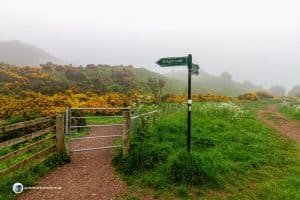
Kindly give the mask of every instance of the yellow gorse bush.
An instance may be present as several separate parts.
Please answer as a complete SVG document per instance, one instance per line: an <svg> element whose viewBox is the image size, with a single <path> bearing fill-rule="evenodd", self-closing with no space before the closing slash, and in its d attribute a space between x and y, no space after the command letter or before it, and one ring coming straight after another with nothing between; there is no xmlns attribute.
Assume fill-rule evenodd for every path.
<svg viewBox="0 0 300 200"><path fill-rule="evenodd" d="M272 95L265 91L256 91L258 92L253 92L244 94L239 96L238 97L239 100L243 100L256 101L260 99L273 98L275 98Z"/></svg>
<svg viewBox="0 0 300 200"><path fill-rule="evenodd" d="M0 119L5 119L13 117L22 115L26 115L26 113L33 113L31 112L41 113L45 115L53 115L58 112L66 109L66 107L90 107L94 108L99 107L126 107L132 105L136 103L148 104L152 104L154 102L154 98L148 95L143 95L137 91L127 95L119 93L111 92L103 95L99 95L92 93L83 93L77 92L74 88L70 88L65 94L58 93L51 95L45 95L40 93L28 91L22 93L18 95L0 95ZM115 114L119 112L119 110L107 110L99 112L102 114ZM94 111L92 110L88 112L95 114L100 111Z"/></svg>
<svg viewBox="0 0 300 200"><path fill-rule="evenodd" d="M232 99L231 97L214 94L203 94L205 95L200 94L198 95L193 95L192 98L193 101L200 102L212 101L219 102L228 102L232 101ZM187 100L187 95L185 94L181 94L183 95L168 95L167 99L166 97L166 102L180 103L188 101Z"/></svg>
<svg viewBox="0 0 300 200"><path fill-rule="evenodd" d="M258 95L255 93L248 93L238 96L238 99L241 100L256 101L259 99Z"/></svg>
<svg viewBox="0 0 300 200"><path fill-rule="evenodd" d="M59 111L63 110L67 107L121 107L128 106L128 101L126 96L121 94L115 93L110 93L100 96L93 94L78 93L76 94L63 94L59 93L49 96L38 93L32 92L25 92L20 95L14 95L8 96L4 95L0 95L0 102L1 100L0 109L0 118L4 119L16 116L23 115L27 113L33 112L42 113L46 115L52 115ZM107 112L103 114L115 113L113 112L107 111Z"/></svg>

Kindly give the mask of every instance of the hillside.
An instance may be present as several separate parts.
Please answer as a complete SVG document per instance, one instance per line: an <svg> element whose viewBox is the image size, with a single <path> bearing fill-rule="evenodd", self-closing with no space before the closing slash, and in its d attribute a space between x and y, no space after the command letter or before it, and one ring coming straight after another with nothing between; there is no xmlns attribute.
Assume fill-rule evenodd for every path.
<svg viewBox="0 0 300 200"><path fill-rule="evenodd" d="M14 40L12 41L0 41L0 62L7 63L14 65L23 66L38 66L43 63L49 62L62 63L62 61L54 57L42 49L36 47L28 44L23 43L19 41Z"/></svg>
<svg viewBox="0 0 300 200"><path fill-rule="evenodd" d="M70 65L61 65L53 64L49 62L38 67L21 67L5 64L0 64L0 92L5 94L18 93L25 91L30 91L39 92L45 94L53 94L59 92L64 92L69 89L73 88L80 92L91 92L99 94L104 94L108 92L112 92L127 93L136 90L148 91L147 79L152 78L157 78L166 80L166 85L163 93L180 94L186 92L187 85L186 76L186 72L180 72L164 75L149 71L143 68L136 68L132 66L121 66L97 65L91 64L84 67L77 67ZM201 71L199 76L193 78L193 92L198 93L215 93L234 96L250 91L262 89L250 83L240 83L232 80L229 74L226 73L219 77L213 76Z"/></svg>
<svg viewBox="0 0 300 200"><path fill-rule="evenodd" d="M50 63L43 64L39 67L21 67L0 63L0 93L9 94L17 94L24 91L30 91L39 92L43 94L54 94L60 92L64 93L67 90L71 88L79 92L90 92L98 94L104 94L110 92L128 93L132 91L139 90L147 91L147 79L155 77L164 78L163 76L143 69L135 68L132 66L120 66L98 65L94 65L90 64L85 67L77 67L70 65L60 65L54 64Z"/></svg>

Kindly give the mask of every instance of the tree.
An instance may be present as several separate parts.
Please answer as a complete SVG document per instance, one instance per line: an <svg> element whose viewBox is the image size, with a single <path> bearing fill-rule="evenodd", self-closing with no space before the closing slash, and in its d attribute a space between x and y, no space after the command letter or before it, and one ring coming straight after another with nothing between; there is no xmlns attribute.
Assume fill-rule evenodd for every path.
<svg viewBox="0 0 300 200"><path fill-rule="evenodd" d="M231 74L227 72L223 72L220 76L220 77L222 80L231 81L232 79L232 75Z"/></svg>
<svg viewBox="0 0 300 200"><path fill-rule="evenodd" d="M294 86L289 92L288 95L291 96L300 96L300 85L298 85Z"/></svg>
<svg viewBox="0 0 300 200"><path fill-rule="evenodd" d="M284 87L280 86L276 85L278 86L272 86L269 90L270 93L275 96L282 97L280 96L285 96L286 92L286 89Z"/></svg>
<svg viewBox="0 0 300 200"><path fill-rule="evenodd" d="M161 102L162 89L163 89L166 83L166 81L161 79L155 78L149 78L148 81L148 85L150 89L150 90L153 95L155 99L155 103L158 104Z"/></svg>
<svg viewBox="0 0 300 200"><path fill-rule="evenodd" d="M135 77L132 71L122 66L116 66L111 68L112 72L112 76L111 74L112 79L116 84L122 86L119 88L122 90L117 92L125 91L129 91L135 88L135 86L136 86L134 81L135 79Z"/></svg>

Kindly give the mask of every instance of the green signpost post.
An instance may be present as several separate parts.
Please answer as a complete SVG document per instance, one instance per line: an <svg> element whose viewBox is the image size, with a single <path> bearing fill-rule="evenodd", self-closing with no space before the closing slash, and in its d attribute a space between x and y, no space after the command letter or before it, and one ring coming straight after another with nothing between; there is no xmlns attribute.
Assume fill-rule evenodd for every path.
<svg viewBox="0 0 300 200"><path fill-rule="evenodd" d="M191 91L191 78L192 74L198 75L199 73L199 66L195 64L192 63L192 55L190 54L186 57L173 57L165 58L161 58L155 63L162 67L182 66L187 66L188 68L188 99L187 103L188 107L187 120L187 148L188 152L190 152L191 146L191 141L190 143L191 135L191 110L192 106Z"/></svg>

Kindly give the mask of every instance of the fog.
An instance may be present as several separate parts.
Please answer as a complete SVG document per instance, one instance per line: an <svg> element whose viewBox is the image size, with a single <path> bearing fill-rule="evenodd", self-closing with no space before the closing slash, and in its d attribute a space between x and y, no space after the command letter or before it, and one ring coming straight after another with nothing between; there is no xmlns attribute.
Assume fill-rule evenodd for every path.
<svg viewBox="0 0 300 200"><path fill-rule="evenodd" d="M76 65L92 63L133 65L148 68L165 74L169 69L159 67L154 63L159 57L170 56L183 56L189 53L193 54L193 59L195 63L199 64L201 69L210 73L218 75L224 71L230 72L236 80L248 80L266 87L273 85L282 85L288 88L300 83L299 77L300 73L300 2L288 0L281 1L271 0L225 0L196 1L138 0L81 1L53 0L28 0L24 1L10 0L2 0L0 8L0 40L19 40L44 49L56 57Z"/></svg>

